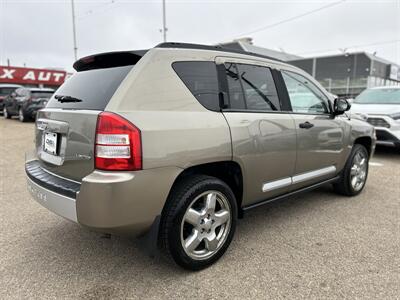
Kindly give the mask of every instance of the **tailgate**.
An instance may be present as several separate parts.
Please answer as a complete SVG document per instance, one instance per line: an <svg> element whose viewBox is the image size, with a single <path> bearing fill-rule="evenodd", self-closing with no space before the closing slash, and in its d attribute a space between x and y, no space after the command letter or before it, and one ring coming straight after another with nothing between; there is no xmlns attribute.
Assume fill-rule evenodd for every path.
<svg viewBox="0 0 400 300"><path fill-rule="evenodd" d="M97 119L99 114L103 111L123 80L134 66L128 65L97 69L93 69L77 72L62 85L49 100L45 108L38 112L36 124L36 154L40 161L41 167L50 172L65 178L79 181L94 170L94 153Z"/></svg>
<svg viewBox="0 0 400 300"><path fill-rule="evenodd" d="M97 117L101 111L87 110L73 110L51 109L46 109L39 111L36 124L36 152L43 168L57 175L74 180L79 181L94 170L94 148Z"/></svg>

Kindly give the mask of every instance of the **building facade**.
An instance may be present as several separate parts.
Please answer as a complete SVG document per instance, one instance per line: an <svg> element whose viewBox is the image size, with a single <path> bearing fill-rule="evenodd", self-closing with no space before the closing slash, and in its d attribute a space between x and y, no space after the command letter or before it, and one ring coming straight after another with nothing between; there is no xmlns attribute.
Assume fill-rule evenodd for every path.
<svg viewBox="0 0 400 300"><path fill-rule="evenodd" d="M297 59L288 61L290 63L306 71L319 81L327 90L333 94L340 96L355 97L365 89L377 86L400 86L400 67L397 65L388 61L365 52L358 52L356 53L347 53L338 55Z"/></svg>
<svg viewBox="0 0 400 300"><path fill-rule="evenodd" d="M305 58L295 55L279 51L264 48L253 45L251 38L245 38L226 43L220 44L221 46L232 49L245 51L260 54L292 64L302 69L310 74L315 78L331 93L339 96L354 97L361 93L364 89L377 86L400 86L400 66L394 63L365 52L347 53L337 55L316 57Z"/></svg>

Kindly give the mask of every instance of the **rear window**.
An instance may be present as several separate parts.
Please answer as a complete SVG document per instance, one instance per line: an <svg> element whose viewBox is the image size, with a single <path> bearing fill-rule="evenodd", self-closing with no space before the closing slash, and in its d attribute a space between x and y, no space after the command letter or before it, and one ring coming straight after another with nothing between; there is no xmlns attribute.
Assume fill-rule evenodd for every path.
<svg viewBox="0 0 400 300"><path fill-rule="evenodd" d="M55 95L70 96L82 100L81 102L59 102L53 96L46 107L49 108L79 109L96 110L104 110L113 95L125 77L133 67L133 65L127 66L110 68L89 70L76 73L63 84L55 93Z"/></svg>
<svg viewBox="0 0 400 300"><path fill-rule="evenodd" d="M13 87L9 87L11 88L4 87L6 88L0 88L0 94L1 96L5 96L11 93L17 88Z"/></svg>
<svg viewBox="0 0 400 300"><path fill-rule="evenodd" d="M187 61L185 62L176 62L172 64L174 70L196 99L205 107L210 110L220 111L218 94L219 92L216 66L214 62L204 61Z"/></svg>
<svg viewBox="0 0 400 300"><path fill-rule="evenodd" d="M51 91L47 92L39 91L41 92L37 91L32 91L31 93L33 98L50 98L53 94L54 92Z"/></svg>

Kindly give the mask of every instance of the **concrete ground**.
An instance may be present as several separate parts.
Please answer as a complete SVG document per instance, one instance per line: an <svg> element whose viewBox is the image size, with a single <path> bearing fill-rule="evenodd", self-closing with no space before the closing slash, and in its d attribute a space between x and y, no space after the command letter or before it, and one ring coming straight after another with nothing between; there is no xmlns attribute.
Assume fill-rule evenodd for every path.
<svg viewBox="0 0 400 300"><path fill-rule="evenodd" d="M91 232L49 212L31 199L26 189L24 174L24 153L33 146L33 123L23 124L16 120L0 119L0 299L49 298L113 299L118 298L142 299L213 298L268 298L317 299L325 298L400 299L400 154L389 148L380 148L372 161L367 187L361 195L351 199L335 195L329 186L282 202L265 206L251 212L239 222L235 238L224 257L216 264L205 270L193 273L181 270L166 258L150 259L140 246L140 242L112 236L109 240L100 234Z"/></svg>

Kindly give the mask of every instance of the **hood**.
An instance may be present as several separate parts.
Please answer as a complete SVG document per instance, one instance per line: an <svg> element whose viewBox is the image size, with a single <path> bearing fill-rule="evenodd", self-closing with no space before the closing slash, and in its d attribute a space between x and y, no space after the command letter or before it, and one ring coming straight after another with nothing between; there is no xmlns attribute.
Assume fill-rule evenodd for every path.
<svg viewBox="0 0 400 300"><path fill-rule="evenodd" d="M350 112L353 113L359 113L371 115L389 115L400 112L400 105L398 104L361 104L353 103Z"/></svg>

